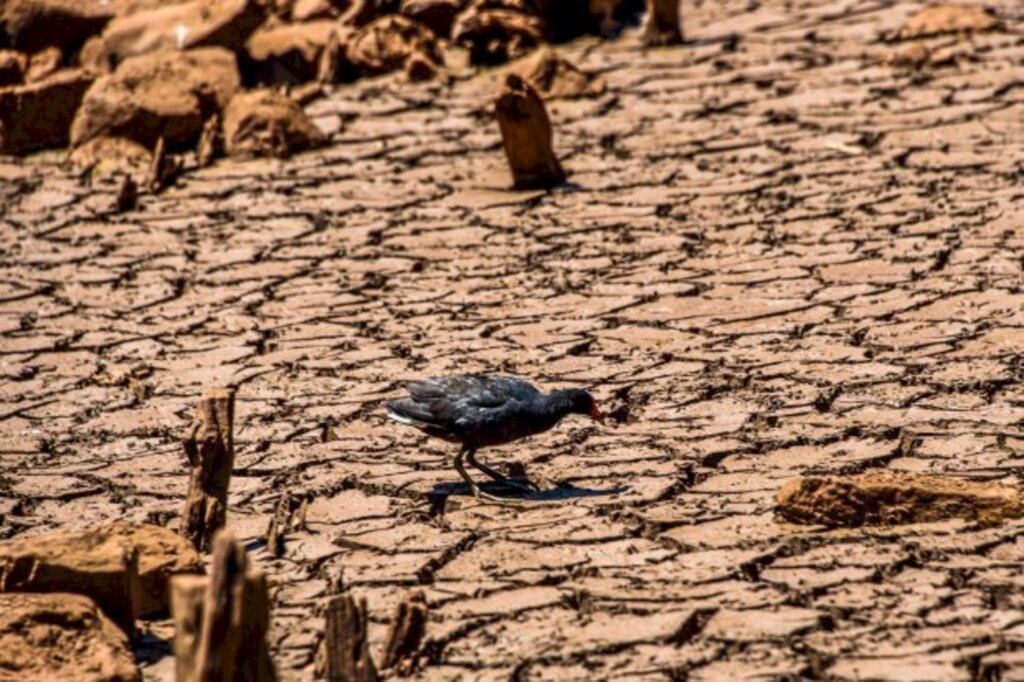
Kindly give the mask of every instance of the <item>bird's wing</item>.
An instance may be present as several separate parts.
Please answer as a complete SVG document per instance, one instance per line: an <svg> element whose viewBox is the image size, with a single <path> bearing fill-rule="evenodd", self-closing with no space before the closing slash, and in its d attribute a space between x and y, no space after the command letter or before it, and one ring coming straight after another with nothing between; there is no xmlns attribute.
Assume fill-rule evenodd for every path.
<svg viewBox="0 0 1024 682"><path fill-rule="evenodd" d="M450 403L452 407L458 406L464 408L499 408L513 400L521 400L538 393L537 389L526 382L509 377L477 374L431 378L409 384L408 389L414 401L430 405L440 403Z"/></svg>

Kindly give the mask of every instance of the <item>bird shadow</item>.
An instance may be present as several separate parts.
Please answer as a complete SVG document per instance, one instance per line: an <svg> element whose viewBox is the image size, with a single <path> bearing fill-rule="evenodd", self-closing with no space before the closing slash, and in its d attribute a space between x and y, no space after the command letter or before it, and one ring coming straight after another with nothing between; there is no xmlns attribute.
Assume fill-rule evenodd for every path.
<svg viewBox="0 0 1024 682"><path fill-rule="evenodd" d="M555 488L547 490L528 490L515 486L511 486L497 482L486 482L479 486L481 491L511 501L563 501L572 499L615 495L628 490L628 486L621 485L604 489L577 487L567 482L559 482ZM467 484L461 483L438 483L430 494L442 499L452 495L472 495ZM527 481L515 479L522 484Z"/></svg>

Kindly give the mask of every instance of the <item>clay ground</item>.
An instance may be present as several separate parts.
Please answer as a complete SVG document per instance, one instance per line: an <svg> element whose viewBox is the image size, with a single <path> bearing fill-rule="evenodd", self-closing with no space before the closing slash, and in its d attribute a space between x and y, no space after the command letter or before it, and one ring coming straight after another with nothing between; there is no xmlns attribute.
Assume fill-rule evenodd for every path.
<svg viewBox="0 0 1024 682"><path fill-rule="evenodd" d="M274 650L283 679L310 679L323 599L340 585L368 599L376 647L396 604L410 589L423 589L432 608L425 679L946 679L1024 679L1024 520L983 528L964 522L834 531L776 523L772 507L780 484L803 473L853 473L877 466L1016 483L1024 465L1024 364L1024 9L1014 0L993 1L1006 28L962 40L949 36L924 41L946 56L914 73L884 63L899 46L878 40L920 5L886 0L707 1L686 6L686 47L645 52L635 36L574 44L564 52L581 67L603 72L610 90L601 98L554 102L549 106L571 184L549 193L511 193L496 124L487 112L493 76L422 86L389 79L362 82L310 107L320 126L337 133L331 147L284 162L220 162L125 214L112 213L115 185L89 187L61 167L61 153L0 162L0 468L0 536L31 534L128 518L176 525L187 483L180 441L203 386L237 386L237 455L229 520L274 582ZM543 437L488 453L491 463L521 462L531 478L558 492L514 508L477 504L456 489L448 448L383 420L381 405L410 377L498 369L553 387L592 386L615 418L604 428L573 418ZM277 496L284 491L313 495L305 530L289 535L282 559L272 559L262 539ZM143 654L152 679L171 679L173 666L155 635Z"/></svg>

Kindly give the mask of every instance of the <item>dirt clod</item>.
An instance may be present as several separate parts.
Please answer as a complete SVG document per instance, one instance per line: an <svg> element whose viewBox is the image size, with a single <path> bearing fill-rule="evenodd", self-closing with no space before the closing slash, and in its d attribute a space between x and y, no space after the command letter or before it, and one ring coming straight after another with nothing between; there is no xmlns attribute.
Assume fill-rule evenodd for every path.
<svg viewBox="0 0 1024 682"><path fill-rule="evenodd" d="M780 516L788 522L831 526L890 525L939 521L952 518L960 518L988 523L1024 516L1024 500L1018 487L982 482L975 482L951 476L906 474L889 471L872 471L853 477L805 477L789 482L779 492L777 510Z"/></svg>
<svg viewBox="0 0 1024 682"><path fill-rule="evenodd" d="M314 148L324 143L326 137L310 120L299 105L290 98L273 91L259 90L236 95L225 111L223 128L225 152L230 156L237 156L286 158L293 154Z"/></svg>
<svg viewBox="0 0 1024 682"><path fill-rule="evenodd" d="M966 34L992 30L999 25L998 19L983 7L947 4L925 7L910 17L897 33L897 38L904 40L951 33Z"/></svg>
<svg viewBox="0 0 1024 682"><path fill-rule="evenodd" d="M472 63L483 65L499 64L522 56L541 42L544 34L543 24L538 17L526 13L503 9L483 9L479 7L470 7L458 16L451 31L453 41L469 50Z"/></svg>
<svg viewBox="0 0 1024 682"><path fill-rule="evenodd" d="M66 680L74 682L137 682L140 678L126 635L109 620L87 596L67 593L46 594L0 594L0 670L4 679L16 680Z"/></svg>
<svg viewBox="0 0 1024 682"><path fill-rule="evenodd" d="M599 76L583 72L553 49L544 46L511 67L512 71L531 83L544 98L565 98L588 97L600 95L606 90L606 82Z"/></svg>
<svg viewBox="0 0 1024 682"><path fill-rule="evenodd" d="M23 85L0 88L0 154L22 154L43 149L66 146L69 139L69 129L76 112L93 79L81 69L71 69L59 72L42 81Z"/></svg>
<svg viewBox="0 0 1024 682"><path fill-rule="evenodd" d="M436 65L444 64L435 34L427 27L401 15L389 15L376 20L365 26L354 34L347 45L347 59L356 72L363 75L375 75L405 68L406 64L411 58L426 59Z"/></svg>

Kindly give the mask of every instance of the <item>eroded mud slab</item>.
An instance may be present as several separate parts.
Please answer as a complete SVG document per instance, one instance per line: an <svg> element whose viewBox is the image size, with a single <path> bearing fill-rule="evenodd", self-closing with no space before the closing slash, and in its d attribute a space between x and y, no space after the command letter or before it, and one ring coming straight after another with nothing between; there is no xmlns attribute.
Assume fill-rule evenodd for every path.
<svg viewBox="0 0 1024 682"><path fill-rule="evenodd" d="M24 536L126 519L176 525L188 477L178 441L203 386L229 383L239 388L230 521L274 583L274 651L285 679L310 679L320 622L316 609L339 583L369 598L373 645L379 649L395 606L409 589L424 589L432 614L424 679L607 678L741 679L744 675L950 679L1024 672L1018 651L1023 520L984 527L962 518L887 528L834 529L780 524L773 514L778 489L797 476L846 476L876 468L1013 483L1022 459L1024 308L1024 90L1021 85L1024 14L1015 0L988 1L1000 23L988 31L887 42L922 5L916 2L726 1L687 6L685 47L645 51L636 36L569 46L567 58L606 83L598 97L549 101L556 147L573 183L550 193L511 193L496 125L486 112L494 77L411 86L400 77L362 82L308 107L314 122L335 135L328 146L292 159L218 162L127 213L113 213L116 184L87 187L52 155L0 164L0 536ZM576 420L524 445L488 453L493 464L521 463L531 478L564 494L512 510L441 495L457 481L438 445L383 422L380 406L402 380L432 373L498 369L531 377L548 386L592 385L616 418L606 429ZM277 497L283 491L311 495L305 528L289 535L278 560L261 543ZM148 679L173 679L156 635L143 652ZM924 59L892 58L918 44Z"/></svg>

